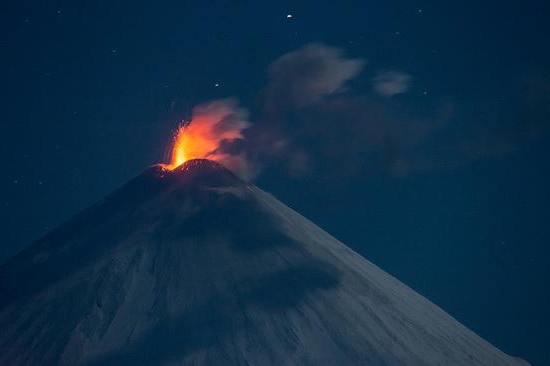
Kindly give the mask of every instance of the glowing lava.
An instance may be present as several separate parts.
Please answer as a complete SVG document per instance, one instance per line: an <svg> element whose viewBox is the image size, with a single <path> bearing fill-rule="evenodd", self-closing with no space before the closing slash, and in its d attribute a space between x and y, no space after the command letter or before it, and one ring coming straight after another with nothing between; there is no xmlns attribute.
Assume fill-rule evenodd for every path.
<svg viewBox="0 0 550 366"><path fill-rule="evenodd" d="M172 170L189 160L196 159L202 159L207 158L213 160L219 160L219 141L220 137L216 135L215 126L216 119L213 121L208 118L200 117L194 117L191 123L179 127L175 134L170 164L163 165L167 169Z"/></svg>
<svg viewBox="0 0 550 366"><path fill-rule="evenodd" d="M188 160L189 160L186 153L186 147L185 147L187 140L185 137L185 132L186 126L182 124L175 133L172 151L170 164L165 164L164 167L170 170L172 170L179 166Z"/></svg>
<svg viewBox="0 0 550 366"><path fill-rule="evenodd" d="M208 158L211 156L215 155L218 145L216 139L213 139L208 130L208 128L200 128L205 125L199 121L193 121L193 127L188 124L180 126L175 133L171 156L170 164L164 164L163 167L169 170L173 170L187 161L193 159Z"/></svg>
<svg viewBox="0 0 550 366"><path fill-rule="evenodd" d="M238 107L237 102L231 99L225 99L199 106L194 109L192 119L178 128L174 136L170 163L161 165L168 170L173 170L189 160L198 159L207 159L215 161L234 171L240 172L247 168L243 153L235 149L235 145L243 139L243 130L249 126L245 112Z"/></svg>

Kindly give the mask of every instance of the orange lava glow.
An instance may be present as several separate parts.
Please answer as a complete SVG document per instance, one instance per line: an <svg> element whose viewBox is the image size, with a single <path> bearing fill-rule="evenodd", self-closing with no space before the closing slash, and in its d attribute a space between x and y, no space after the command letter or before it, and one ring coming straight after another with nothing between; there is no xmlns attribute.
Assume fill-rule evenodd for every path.
<svg viewBox="0 0 550 366"><path fill-rule="evenodd" d="M186 146L189 142L185 135L186 126L180 126L176 132L174 139L172 151L170 164L165 164L164 167L170 170L172 170L189 160Z"/></svg>
<svg viewBox="0 0 550 366"><path fill-rule="evenodd" d="M194 116L191 122L185 125L180 126L175 133L170 162L169 164L163 164L163 167L168 170L173 170L187 161L194 159L208 159L221 162L228 156L219 150L220 141L229 140L242 137L240 129L224 129L220 128L218 122L223 119L223 115L214 114L199 116Z"/></svg>
<svg viewBox="0 0 550 366"><path fill-rule="evenodd" d="M200 123L196 123L193 128L189 125L183 125L179 127L175 133L171 155L170 163L163 165L164 169L173 170L189 160L201 158L207 158L217 150L217 142L212 140L206 130L197 127Z"/></svg>
<svg viewBox="0 0 550 366"><path fill-rule="evenodd" d="M191 120L181 125L174 135L171 154L169 163L160 165L167 170L174 170L189 160L198 159L207 159L215 161L238 174L247 172L249 168L244 154L233 148L235 142L243 139L243 131L250 125L246 118L246 112L240 109L236 101L229 99L224 99L201 105L194 108Z"/></svg>

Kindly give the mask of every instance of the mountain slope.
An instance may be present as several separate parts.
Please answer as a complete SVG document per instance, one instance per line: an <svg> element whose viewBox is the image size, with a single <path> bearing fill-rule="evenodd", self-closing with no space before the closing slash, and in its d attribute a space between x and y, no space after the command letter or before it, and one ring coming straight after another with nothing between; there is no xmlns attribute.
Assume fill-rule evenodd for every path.
<svg viewBox="0 0 550 366"><path fill-rule="evenodd" d="M153 167L104 200L63 225L5 264L0 269L0 364L13 365L81 364L86 365L207 365L282 365L526 365L523 361L506 355L467 329L435 305L360 256L307 220L258 188L244 183L218 164L204 160L193 160L172 172Z"/></svg>

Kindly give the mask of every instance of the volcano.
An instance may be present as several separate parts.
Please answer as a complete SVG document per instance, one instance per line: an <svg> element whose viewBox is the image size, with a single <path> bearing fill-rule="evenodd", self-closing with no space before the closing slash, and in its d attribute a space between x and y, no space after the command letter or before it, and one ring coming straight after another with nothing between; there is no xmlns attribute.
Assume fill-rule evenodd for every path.
<svg viewBox="0 0 550 366"><path fill-rule="evenodd" d="M528 365L523 361L505 354L475 334L428 300L357 254L315 225L254 185L245 183L219 164L208 160L192 160L169 172L161 166L152 167L103 200L54 230L0 267L0 365Z"/></svg>

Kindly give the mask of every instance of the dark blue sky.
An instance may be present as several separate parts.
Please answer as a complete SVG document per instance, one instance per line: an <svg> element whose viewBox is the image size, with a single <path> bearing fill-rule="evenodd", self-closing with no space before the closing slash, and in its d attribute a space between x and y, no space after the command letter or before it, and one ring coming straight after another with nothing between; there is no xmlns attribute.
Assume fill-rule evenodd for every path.
<svg viewBox="0 0 550 366"><path fill-rule="evenodd" d="M0 198L1 262L163 157L175 125L198 104L218 98L237 97L250 111L251 123L271 118L313 162L302 174L288 173L285 154L267 162L255 182L374 262L438 304L456 318L506 352L525 358L536 365L550 364L550 352L546 344L550 303L550 228L548 224L550 200L549 130L550 110L550 51L548 46L550 3L541 0L518 2L462 1L438 2L416 1L265 2L239 1L136 1L132 3L53 1L22 1L0 4L0 105L1 109L0 136L1 161ZM342 58L363 60L364 67L333 100L329 98L306 110L281 113L281 119L267 116L268 66L282 55L313 43L341 49ZM384 75L390 79L389 92L376 89ZM395 75L407 77L400 84Z"/></svg>

